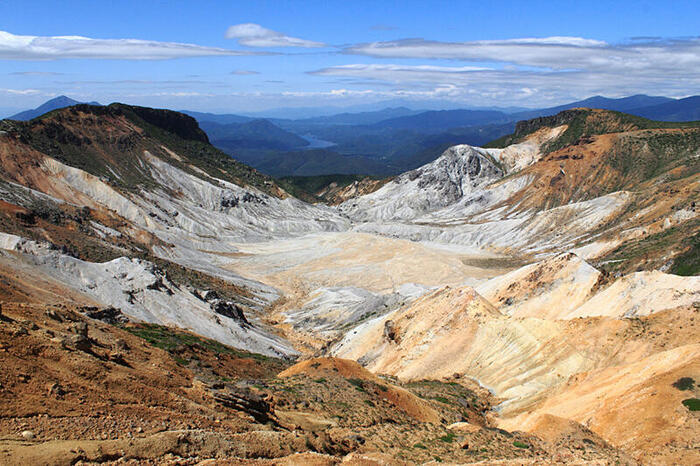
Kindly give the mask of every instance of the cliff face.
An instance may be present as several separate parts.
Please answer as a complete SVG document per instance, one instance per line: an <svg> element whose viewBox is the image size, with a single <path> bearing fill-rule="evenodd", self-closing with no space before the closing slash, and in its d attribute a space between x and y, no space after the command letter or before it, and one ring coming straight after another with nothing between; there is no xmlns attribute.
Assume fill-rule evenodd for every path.
<svg viewBox="0 0 700 466"><path fill-rule="evenodd" d="M113 104L106 108L115 112L122 113L132 120L140 120L157 128L173 134L185 140L191 140L205 143L209 143L207 135L199 126L195 119L185 114L168 110L134 106L129 106L122 104Z"/></svg>

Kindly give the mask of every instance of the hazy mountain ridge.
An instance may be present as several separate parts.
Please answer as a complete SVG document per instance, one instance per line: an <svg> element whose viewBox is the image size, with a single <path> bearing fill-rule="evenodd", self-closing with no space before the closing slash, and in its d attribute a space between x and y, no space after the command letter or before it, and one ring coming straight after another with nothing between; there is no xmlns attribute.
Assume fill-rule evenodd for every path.
<svg viewBox="0 0 700 466"><path fill-rule="evenodd" d="M614 99L597 96L555 107L510 113L490 110L466 110L418 111L398 117L378 119L381 115L395 110L390 108L385 111L351 114L295 120L272 120L276 125L298 134L311 134L320 139L338 144L328 150L329 155L338 153L358 158L354 171L344 173L371 175L398 174L434 160L449 145L464 144L481 145L512 132L515 122L545 116L555 115L565 110L582 107L620 111L661 121L684 121L700 119L697 101L692 98L676 100L664 97L638 95L618 99ZM279 171L274 175L321 175L333 173L333 164L329 162L327 167L320 166L314 173L295 171L291 172ZM386 168L376 168L361 162L365 158L373 158L382 162ZM247 162L264 171L268 170L269 162L259 165L252 153ZM281 163L285 156L281 153L275 157ZM273 154L265 154L266 161L272 160ZM351 123L353 114L358 123Z"/></svg>
<svg viewBox="0 0 700 466"><path fill-rule="evenodd" d="M700 120L700 96L693 96L652 106L636 109L632 113L637 115L652 119L667 121L687 121Z"/></svg>
<svg viewBox="0 0 700 466"><path fill-rule="evenodd" d="M208 133L214 145L269 175L278 176L302 176L339 174L380 175L395 175L418 167L433 160L451 145L467 144L480 146L511 133L517 121L558 114L565 110L582 107L621 111L661 121L684 121L700 119L697 98L674 99L642 95L615 99L598 96L554 107L516 112L501 110L473 109L437 110L414 110L404 107L392 107L368 112L346 113L302 119L256 118L232 114L218 114L184 111L196 119ZM287 154L309 145L305 138L306 134L336 145L310 153ZM305 155L309 158L308 164L300 161ZM77 103L69 99L64 105Z"/></svg>
<svg viewBox="0 0 700 466"><path fill-rule="evenodd" d="M51 111L83 103L65 96L59 96L48 101L36 108L31 110L28 110L18 113L7 118L8 119L23 121L31 120ZM88 105L100 105L98 102L89 102Z"/></svg>
<svg viewBox="0 0 700 466"><path fill-rule="evenodd" d="M308 141L291 132L285 131L267 120L260 119L239 123L220 124L209 122L201 122L200 126L209 136L216 146L234 155L237 149L262 149L281 150L285 151L302 148L309 145Z"/></svg>

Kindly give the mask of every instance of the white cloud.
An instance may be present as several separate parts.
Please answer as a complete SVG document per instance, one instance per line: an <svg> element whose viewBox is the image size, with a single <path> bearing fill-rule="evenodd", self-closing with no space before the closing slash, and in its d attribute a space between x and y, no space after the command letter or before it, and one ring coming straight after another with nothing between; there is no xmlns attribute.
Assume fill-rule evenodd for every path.
<svg viewBox="0 0 700 466"><path fill-rule="evenodd" d="M38 90L34 89L12 89L0 88L0 92L12 95L20 95L24 96L31 95L38 95L42 94L42 92Z"/></svg>
<svg viewBox="0 0 700 466"><path fill-rule="evenodd" d="M228 39L237 39L239 44L250 47L300 47L307 48L324 47L327 45L322 43L288 36L276 31L268 29L254 23L245 23L231 26L226 30L225 37Z"/></svg>
<svg viewBox="0 0 700 466"><path fill-rule="evenodd" d="M371 81L400 88L412 90L449 92L450 98L466 100L475 104L522 105L530 106L583 98L598 94L614 97L621 97L637 93L674 96L700 93L700 39L648 39L613 45L597 40L573 37L551 37L538 39L529 38L450 43L412 39L356 45L343 50L349 54L361 54L379 58L447 59L480 66L440 66L385 64L353 64L327 67L308 73L313 75L357 80L365 85Z"/></svg>
<svg viewBox="0 0 700 466"><path fill-rule="evenodd" d="M548 71L514 68L489 69L481 68L438 66L418 66L387 64L353 64L325 68L309 73L314 75L359 80L365 88L368 82L374 81L378 83L394 85L394 89L386 92L394 95L437 96L466 101L476 105L531 105L536 104L559 103L600 94L612 97L621 97L637 93L676 96L700 92L700 73L677 74L659 73L653 70L638 71L625 73L593 71Z"/></svg>
<svg viewBox="0 0 700 466"><path fill-rule="evenodd" d="M348 64L320 69L316 71L312 71L308 73L313 75L364 78L382 80L390 82L413 82L423 81L434 82L443 80L447 81L451 81L458 75L471 72L492 70L491 68L467 66L461 67L452 67L425 65L370 64Z"/></svg>
<svg viewBox="0 0 700 466"><path fill-rule="evenodd" d="M191 57L218 56L256 55L261 53L229 50L221 48L207 47L191 44L152 41L133 39L95 39L77 36L59 36L51 37L15 35L4 31L0 31L0 59L15 60L93 59L155 60Z"/></svg>
<svg viewBox="0 0 700 466"><path fill-rule="evenodd" d="M239 75L243 76L248 75L256 75L260 74L259 72L250 70L236 70L229 73L232 75Z"/></svg>
<svg viewBox="0 0 700 466"><path fill-rule="evenodd" d="M523 66L555 70L610 71L625 72L639 70L652 70L659 73L670 72L697 73L700 69L700 39L635 41L631 43L614 45L601 41L576 37L550 37L546 38L525 38L502 40L490 40L466 42L443 42L420 39L409 39L353 45L344 49L344 53L370 56L380 58L404 58L449 59L471 62L484 62L507 63Z"/></svg>

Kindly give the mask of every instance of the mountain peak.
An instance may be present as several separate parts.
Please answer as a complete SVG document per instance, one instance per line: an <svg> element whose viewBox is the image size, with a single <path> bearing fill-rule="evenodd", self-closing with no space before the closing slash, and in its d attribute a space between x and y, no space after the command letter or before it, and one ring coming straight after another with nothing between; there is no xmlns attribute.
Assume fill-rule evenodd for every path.
<svg viewBox="0 0 700 466"><path fill-rule="evenodd" d="M73 99L64 95L60 95L47 101L35 109L23 111L8 118L13 120L26 121L31 120L51 111L83 103ZM94 101L88 103L91 105L100 105L99 103Z"/></svg>
<svg viewBox="0 0 700 466"><path fill-rule="evenodd" d="M61 95L56 97L49 100L37 108L40 108L46 106L54 105L58 105L58 104L66 106L74 105L80 103L80 102L73 99L64 95Z"/></svg>

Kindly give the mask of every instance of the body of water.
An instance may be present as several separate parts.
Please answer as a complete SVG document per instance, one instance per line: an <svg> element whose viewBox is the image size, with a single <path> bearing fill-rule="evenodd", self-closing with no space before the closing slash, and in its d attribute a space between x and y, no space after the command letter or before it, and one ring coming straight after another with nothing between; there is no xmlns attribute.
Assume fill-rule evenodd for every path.
<svg viewBox="0 0 700 466"><path fill-rule="evenodd" d="M310 134L298 135L303 138L309 142L309 145L302 148L302 150L311 149L318 149L331 147L337 145L336 143L316 138Z"/></svg>

